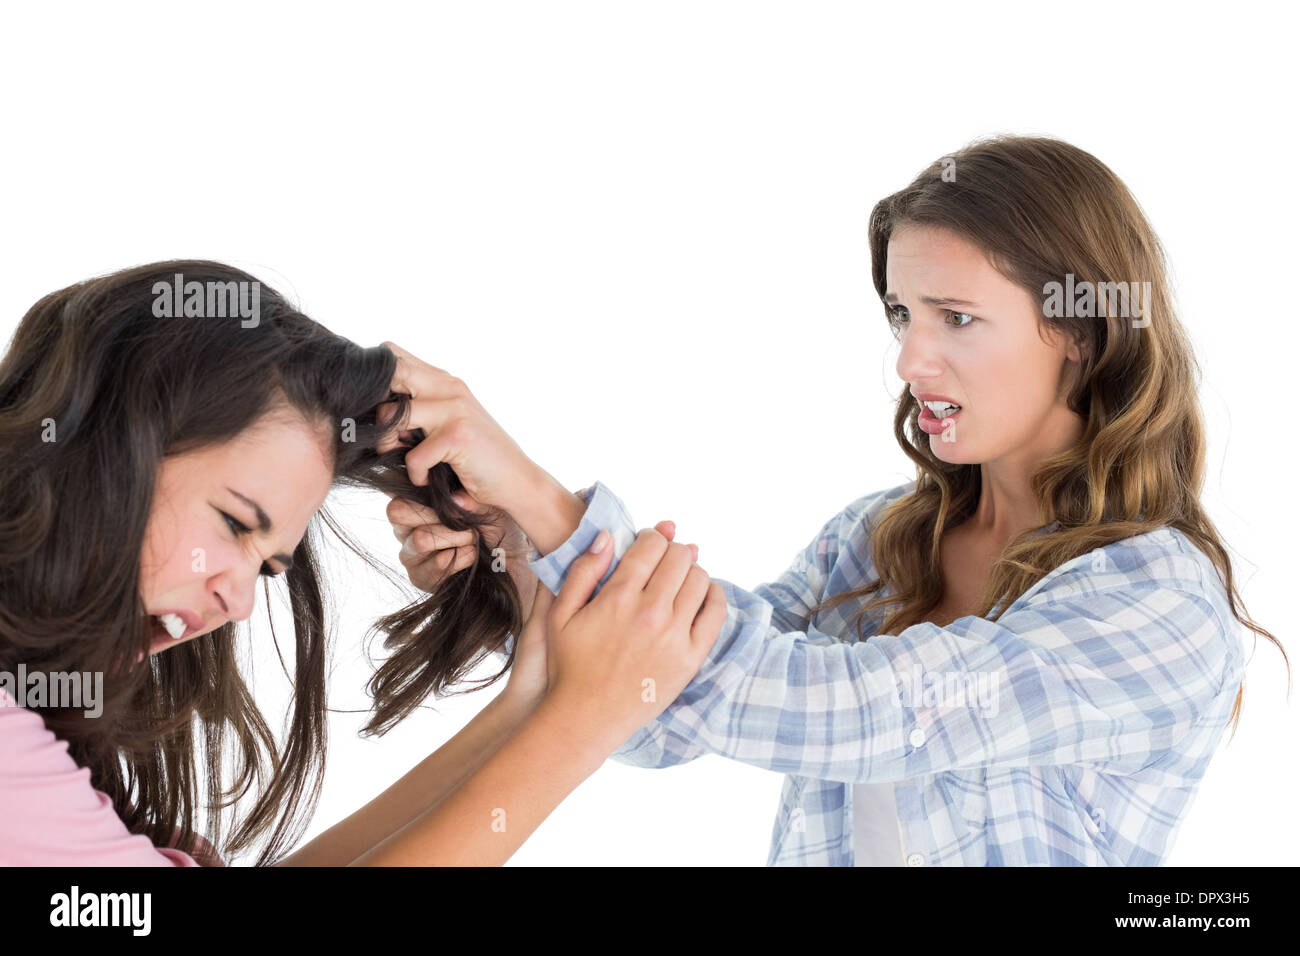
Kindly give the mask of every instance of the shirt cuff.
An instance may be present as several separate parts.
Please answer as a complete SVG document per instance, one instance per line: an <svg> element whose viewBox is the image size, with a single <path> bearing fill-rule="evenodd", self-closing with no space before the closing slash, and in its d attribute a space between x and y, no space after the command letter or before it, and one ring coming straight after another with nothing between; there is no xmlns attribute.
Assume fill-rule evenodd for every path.
<svg viewBox="0 0 1300 956"><path fill-rule="evenodd" d="M563 585L572 562L587 550L602 530L610 530L614 545L614 558L592 594L599 593L601 587L614 571L621 557L636 540L636 528L622 502L599 480L593 485L575 492L587 505L578 527L563 544L544 557L533 547L528 558L529 566L540 582L557 594Z"/></svg>

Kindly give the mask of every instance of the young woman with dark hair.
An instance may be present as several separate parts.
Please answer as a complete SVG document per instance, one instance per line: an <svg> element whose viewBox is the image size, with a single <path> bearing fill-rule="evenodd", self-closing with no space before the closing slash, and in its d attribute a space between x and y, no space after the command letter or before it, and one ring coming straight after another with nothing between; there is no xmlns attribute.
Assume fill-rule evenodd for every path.
<svg viewBox="0 0 1300 956"><path fill-rule="evenodd" d="M637 535L620 569L608 573L610 546L583 554L572 587L521 604L520 587L536 589L536 578L511 556L508 574L495 570L509 519L500 513L458 506L465 499L450 465L421 472L419 487L407 478L401 439L405 416L424 399L403 387L392 347L364 348L329 332L249 274L212 261L173 261L134 268L71 286L40 299L23 318L0 365L0 676L0 780L0 864L214 865L262 840L259 864L501 863L610 751L675 697L716 638L724 611L720 592L665 523ZM487 654L504 652L508 686L458 735L367 806L291 854L319 795L326 752L326 680L331 618L317 556L322 523L377 569L322 507L335 486L367 488L429 508L454 533L473 538L473 558L418 602L378 621L390 653L371 681L376 710L365 732L382 734L431 694L450 692ZM241 675L239 622L251 617L257 581L283 583L293 616L292 696L287 740L277 743ZM98 674L104 690L94 714L63 699L29 702L14 673L53 685L67 675ZM561 543L572 529L523 520L517 529L539 543ZM225 809L236 816L233 834L221 839ZM647 675L658 683L658 696L641 693ZM505 482L532 481L532 465Z"/></svg>

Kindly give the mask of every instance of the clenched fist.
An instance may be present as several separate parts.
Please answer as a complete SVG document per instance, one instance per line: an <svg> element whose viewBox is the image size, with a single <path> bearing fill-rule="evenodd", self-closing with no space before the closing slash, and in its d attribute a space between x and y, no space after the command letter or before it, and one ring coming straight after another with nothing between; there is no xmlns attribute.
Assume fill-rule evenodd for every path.
<svg viewBox="0 0 1300 956"><path fill-rule="evenodd" d="M398 557L413 585L423 591L432 593L442 581L468 567L476 560L478 532L473 530L455 531L444 525L436 511L429 507L401 498L392 498L387 507L387 517L401 546ZM505 563L503 570L511 574L522 601L521 613L526 620L530 613L537 580L526 563L532 545L511 519L503 524L488 524L483 530L488 548L494 552L494 565L498 558ZM452 496L456 503L467 510L479 510L464 492L455 492Z"/></svg>

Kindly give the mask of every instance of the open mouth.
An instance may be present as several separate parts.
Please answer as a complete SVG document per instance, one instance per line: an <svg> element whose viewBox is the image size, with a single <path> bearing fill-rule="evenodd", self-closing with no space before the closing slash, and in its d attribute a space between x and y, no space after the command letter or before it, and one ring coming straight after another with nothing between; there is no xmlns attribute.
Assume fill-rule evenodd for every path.
<svg viewBox="0 0 1300 956"><path fill-rule="evenodd" d="M929 412L930 416L938 420L953 416L961 410L961 406L954 403L938 401L926 401L920 403L922 407L922 413Z"/></svg>
<svg viewBox="0 0 1300 956"><path fill-rule="evenodd" d="M191 629L180 615L172 613L167 613L153 617L154 623L173 639L180 639Z"/></svg>
<svg viewBox="0 0 1300 956"><path fill-rule="evenodd" d="M961 413L961 406L937 403L922 403L918 423L921 429L928 434L938 434L950 426ZM936 414L935 408L931 405L939 405L942 414Z"/></svg>
<svg viewBox="0 0 1300 956"><path fill-rule="evenodd" d="M172 614L150 615L149 619L150 629L150 652L170 646L190 635L194 631L178 615Z"/></svg>

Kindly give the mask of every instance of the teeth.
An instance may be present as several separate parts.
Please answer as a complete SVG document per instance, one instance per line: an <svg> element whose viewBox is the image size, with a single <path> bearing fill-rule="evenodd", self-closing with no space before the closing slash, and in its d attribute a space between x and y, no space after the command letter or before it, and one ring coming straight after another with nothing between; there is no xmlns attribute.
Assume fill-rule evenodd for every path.
<svg viewBox="0 0 1300 956"><path fill-rule="evenodd" d="M169 613L161 615L157 618L173 639L178 639L183 636L187 626L184 620L176 614Z"/></svg>
<svg viewBox="0 0 1300 956"><path fill-rule="evenodd" d="M928 407L936 417L942 418L959 410L960 406L946 402L932 401L928 401L921 403Z"/></svg>

